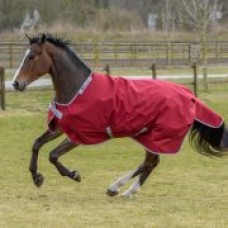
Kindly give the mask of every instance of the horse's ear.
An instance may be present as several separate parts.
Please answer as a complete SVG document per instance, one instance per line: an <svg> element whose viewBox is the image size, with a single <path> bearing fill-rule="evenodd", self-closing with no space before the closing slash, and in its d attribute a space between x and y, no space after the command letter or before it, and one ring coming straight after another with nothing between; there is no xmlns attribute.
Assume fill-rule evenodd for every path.
<svg viewBox="0 0 228 228"><path fill-rule="evenodd" d="M42 34L40 41L41 45L42 44L47 40L47 36L44 34Z"/></svg>
<svg viewBox="0 0 228 228"><path fill-rule="evenodd" d="M25 37L29 40L30 43L32 39L32 37L31 39L27 33L25 33Z"/></svg>

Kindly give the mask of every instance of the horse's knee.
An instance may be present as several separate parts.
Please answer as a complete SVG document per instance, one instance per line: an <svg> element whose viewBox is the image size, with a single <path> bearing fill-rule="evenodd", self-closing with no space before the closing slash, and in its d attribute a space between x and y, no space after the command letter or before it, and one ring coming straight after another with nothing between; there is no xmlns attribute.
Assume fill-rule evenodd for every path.
<svg viewBox="0 0 228 228"><path fill-rule="evenodd" d="M39 149L40 149L41 143L39 138L37 138L34 142L32 148L32 150L34 153L38 153Z"/></svg>
<svg viewBox="0 0 228 228"><path fill-rule="evenodd" d="M58 158L55 154L56 153L50 153L49 156L49 161L53 164L55 164L56 163Z"/></svg>

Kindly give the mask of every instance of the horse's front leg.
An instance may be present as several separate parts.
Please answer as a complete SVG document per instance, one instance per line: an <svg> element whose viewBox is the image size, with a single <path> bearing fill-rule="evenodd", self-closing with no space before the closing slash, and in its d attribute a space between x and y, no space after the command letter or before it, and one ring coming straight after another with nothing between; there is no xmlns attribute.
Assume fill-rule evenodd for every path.
<svg viewBox="0 0 228 228"><path fill-rule="evenodd" d="M36 186L39 187L42 185L43 181L43 175L37 172L38 168L37 162L38 160L38 156L40 148L46 143L58 137L63 133L61 132L52 132L48 130L47 130L38 138L35 141L32 148L32 154L29 169L32 175L33 181Z"/></svg>
<svg viewBox="0 0 228 228"><path fill-rule="evenodd" d="M81 179L80 175L78 171L71 171L69 170L58 161L58 158L64 154L68 152L72 149L79 145L76 145L74 144L67 139L65 139L62 143L55 148L50 154L49 158L50 162L54 165L62 176L66 176L76 181L80 182L81 180Z"/></svg>

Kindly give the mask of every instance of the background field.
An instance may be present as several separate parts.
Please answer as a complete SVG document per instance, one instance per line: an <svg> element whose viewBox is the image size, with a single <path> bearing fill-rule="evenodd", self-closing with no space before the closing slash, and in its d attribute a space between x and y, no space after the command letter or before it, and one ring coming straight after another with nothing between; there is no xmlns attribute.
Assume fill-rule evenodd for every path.
<svg viewBox="0 0 228 228"><path fill-rule="evenodd" d="M80 184L60 176L52 165L48 161L48 153L61 139L56 140L43 148L40 154L39 169L45 176L45 183L39 190L33 185L28 168L33 140L44 131L46 124L46 114L48 105L52 97L52 91L32 91L23 93L7 92L6 97L8 111L0 113L0 143L1 147L0 156L0 227L106 227L192 227L214 227L223 228L228 227L228 190L227 159L212 159L200 156L191 149L186 141L181 152L174 156L162 156L160 164L138 194L126 200L120 197L110 198L105 195L106 188L119 176L135 168L142 160L144 156L142 148L130 139L116 139L104 144L91 147L81 147L64 156L61 160L67 167L76 168L81 172L82 180ZM200 96L208 105L216 110L228 120L228 85L211 85L211 90L207 93L201 91Z"/></svg>

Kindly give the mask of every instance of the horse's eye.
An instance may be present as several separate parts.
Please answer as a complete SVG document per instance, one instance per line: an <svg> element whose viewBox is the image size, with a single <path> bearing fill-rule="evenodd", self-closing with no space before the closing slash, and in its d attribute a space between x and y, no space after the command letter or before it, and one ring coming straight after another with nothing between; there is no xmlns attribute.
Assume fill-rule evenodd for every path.
<svg viewBox="0 0 228 228"><path fill-rule="evenodd" d="M28 56L29 60L33 60L35 57L35 55L30 55Z"/></svg>

